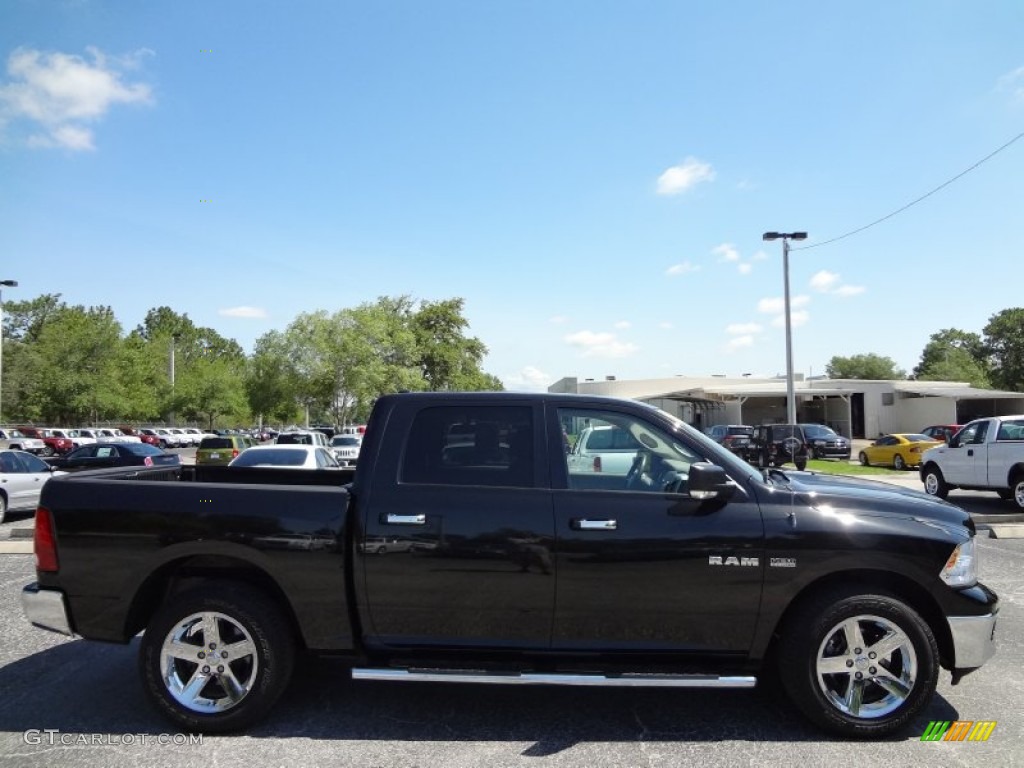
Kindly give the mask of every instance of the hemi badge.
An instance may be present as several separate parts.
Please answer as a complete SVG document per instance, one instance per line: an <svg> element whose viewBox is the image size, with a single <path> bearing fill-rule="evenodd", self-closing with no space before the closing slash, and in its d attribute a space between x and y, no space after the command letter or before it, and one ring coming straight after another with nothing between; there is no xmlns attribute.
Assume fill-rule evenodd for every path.
<svg viewBox="0 0 1024 768"><path fill-rule="evenodd" d="M796 568L796 558L771 557L769 564L770 567L788 568Z"/></svg>

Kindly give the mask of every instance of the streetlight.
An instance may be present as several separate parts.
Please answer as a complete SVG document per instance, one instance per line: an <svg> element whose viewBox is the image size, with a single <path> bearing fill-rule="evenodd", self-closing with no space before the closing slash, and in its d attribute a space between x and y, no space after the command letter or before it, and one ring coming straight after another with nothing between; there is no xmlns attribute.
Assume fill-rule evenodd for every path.
<svg viewBox="0 0 1024 768"><path fill-rule="evenodd" d="M792 352L791 312L788 256L789 256L789 240L804 240L808 237L806 232L781 233L777 232L767 232L763 234L763 241L783 240L784 293L785 311L786 364L787 398L787 423L792 424L797 423Z"/></svg>
<svg viewBox="0 0 1024 768"><path fill-rule="evenodd" d="M3 342L2 333L3 311L2 287L18 287L18 282L14 280L2 280L0 283L0 424L3 424L2 417L2 348Z"/></svg>

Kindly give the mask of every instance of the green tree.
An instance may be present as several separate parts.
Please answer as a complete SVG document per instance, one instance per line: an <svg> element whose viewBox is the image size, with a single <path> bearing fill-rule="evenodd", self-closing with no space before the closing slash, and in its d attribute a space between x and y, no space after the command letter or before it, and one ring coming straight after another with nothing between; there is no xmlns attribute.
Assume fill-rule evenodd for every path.
<svg viewBox="0 0 1024 768"><path fill-rule="evenodd" d="M258 419L286 422L294 421L297 414L297 397L292 386L285 335L278 331L271 331L257 339L254 350L247 363L244 384L249 409Z"/></svg>
<svg viewBox="0 0 1024 768"><path fill-rule="evenodd" d="M460 297L436 302L424 302L411 319L417 342L417 360L428 389L435 391L446 390L458 390L503 389L497 378L483 373L480 367L483 358L487 352L486 346L477 337L467 337L463 334L469 324L462 314L464 302Z"/></svg>
<svg viewBox="0 0 1024 768"><path fill-rule="evenodd" d="M42 330L46 325L54 320L58 312L66 308L66 304L60 299L61 294L45 294L34 299L23 301L4 302L3 311L3 339L31 343L37 341Z"/></svg>
<svg viewBox="0 0 1024 768"><path fill-rule="evenodd" d="M1010 308L993 315L983 329L984 349L991 366L991 379L993 384L1000 389L1019 392L1024 391L1024 308Z"/></svg>
<svg viewBox="0 0 1024 768"><path fill-rule="evenodd" d="M932 334L922 352L920 361L913 371L914 378L925 380L969 381L975 386L988 386L988 369L983 342L979 334L950 328Z"/></svg>
<svg viewBox="0 0 1024 768"><path fill-rule="evenodd" d="M839 379L892 380L905 378L905 373L891 358L871 353L853 355L849 357L833 356L826 367L826 373L830 378Z"/></svg>
<svg viewBox="0 0 1024 768"><path fill-rule="evenodd" d="M54 320L42 326L35 344L37 358L36 373L39 377L39 415L46 421L61 424L69 424L121 417L125 397L121 374L117 364L120 358L121 328L110 307L75 307L61 307L54 314Z"/></svg>

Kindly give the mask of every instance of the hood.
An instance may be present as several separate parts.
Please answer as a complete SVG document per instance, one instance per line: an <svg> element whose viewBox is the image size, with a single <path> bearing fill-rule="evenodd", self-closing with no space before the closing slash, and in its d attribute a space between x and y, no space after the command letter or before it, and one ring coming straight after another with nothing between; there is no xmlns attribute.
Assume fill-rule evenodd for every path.
<svg viewBox="0 0 1024 768"><path fill-rule="evenodd" d="M828 505L845 512L858 515L906 518L958 527L966 527L973 532L974 526L969 514L962 508L919 491L876 480L811 472L785 472L792 482L792 490L806 497L808 504L817 507Z"/></svg>

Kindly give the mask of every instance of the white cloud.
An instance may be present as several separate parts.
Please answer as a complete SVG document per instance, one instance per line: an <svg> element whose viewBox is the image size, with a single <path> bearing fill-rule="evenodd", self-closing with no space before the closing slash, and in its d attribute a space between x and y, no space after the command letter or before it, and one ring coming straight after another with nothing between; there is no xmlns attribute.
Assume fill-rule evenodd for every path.
<svg viewBox="0 0 1024 768"><path fill-rule="evenodd" d="M716 175L711 165L703 162L693 157L687 157L683 163L669 168L659 176L657 184L657 194L662 195L676 195L688 190L702 182L713 181Z"/></svg>
<svg viewBox="0 0 1024 768"><path fill-rule="evenodd" d="M567 322L569 318L559 315L550 317L548 321L552 324L563 324Z"/></svg>
<svg viewBox="0 0 1024 768"><path fill-rule="evenodd" d="M526 366L518 372L502 378L504 384L509 391L545 391L554 382L554 378L533 366Z"/></svg>
<svg viewBox="0 0 1024 768"><path fill-rule="evenodd" d="M723 243L712 249L712 253L720 257L720 261L729 262L734 262L739 261L740 256L734 245L731 243Z"/></svg>
<svg viewBox="0 0 1024 768"><path fill-rule="evenodd" d="M755 323L737 323L735 324L731 324L726 327L726 333L733 335L745 335L761 333L763 331L763 327L759 324Z"/></svg>
<svg viewBox="0 0 1024 768"><path fill-rule="evenodd" d="M727 351L734 351L741 348L751 347L754 343L754 337L750 335L745 335L743 336L738 336L729 340L727 344Z"/></svg>
<svg viewBox="0 0 1024 768"><path fill-rule="evenodd" d="M753 266L749 263L741 263L737 265L738 272L742 275L746 275L752 273Z"/></svg>
<svg viewBox="0 0 1024 768"><path fill-rule="evenodd" d="M833 294L843 297L848 297L858 295L865 292L866 288L864 286L842 285L833 291Z"/></svg>
<svg viewBox="0 0 1024 768"><path fill-rule="evenodd" d="M268 313L265 309L261 308L246 306L237 306L239 307L227 308L218 310L219 315L225 317L229 317L255 319L262 319L268 317Z"/></svg>
<svg viewBox="0 0 1024 768"><path fill-rule="evenodd" d="M666 270L666 275L673 276L677 276L699 271L700 267L688 261L686 261L679 264L673 265Z"/></svg>
<svg viewBox="0 0 1024 768"><path fill-rule="evenodd" d="M819 292L826 293L832 290L836 285L840 279L840 275L823 269L812 276L809 283L811 288Z"/></svg>
<svg viewBox="0 0 1024 768"><path fill-rule="evenodd" d="M798 327L806 324L810 318L809 312L805 310L797 310L790 313L792 327ZM772 319L772 325L778 327L785 327L785 314L783 313Z"/></svg>
<svg viewBox="0 0 1024 768"><path fill-rule="evenodd" d="M586 331L580 331L563 337L566 343L581 350L581 356L586 357L620 358L629 356L637 351L637 347L632 343L620 341L614 334L609 333Z"/></svg>
<svg viewBox="0 0 1024 768"><path fill-rule="evenodd" d="M629 329L633 325L628 321L619 321L614 324L614 328L621 330Z"/></svg>
<svg viewBox="0 0 1024 768"><path fill-rule="evenodd" d="M865 287L861 286L845 285L840 283L841 275L823 269L811 277L810 286L816 291L842 297L848 297L858 295L865 291Z"/></svg>
<svg viewBox="0 0 1024 768"><path fill-rule="evenodd" d="M6 65L10 81L0 87L0 125L20 118L44 127L46 135L35 134L28 139L29 145L39 147L62 147L78 151L94 149L93 132L83 124L99 121L114 104L153 103L150 85L140 83L125 83L122 79L122 70L135 68L143 56L153 52L142 50L125 57L109 57L95 47L87 47L91 62L77 55L20 48L10 54Z"/></svg>
<svg viewBox="0 0 1024 768"><path fill-rule="evenodd" d="M1001 76L997 82L997 89L1003 91L1010 91L1016 99L1024 99L1024 65Z"/></svg>
<svg viewBox="0 0 1024 768"><path fill-rule="evenodd" d="M784 297L773 297L760 300L758 304L758 311L767 314L781 314L785 312L785 302ZM808 296L804 295L799 295L791 298L791 315L793 309L808 305L810 300Z"/></svg>

